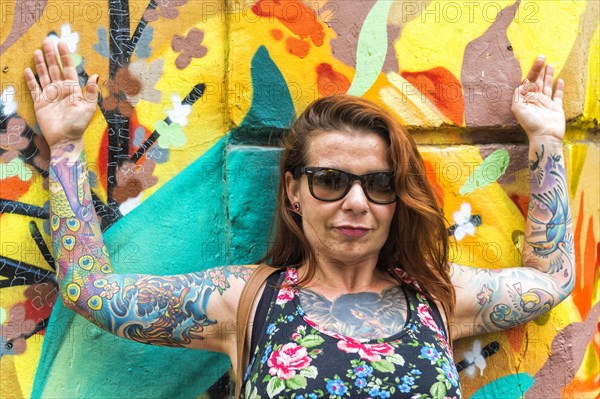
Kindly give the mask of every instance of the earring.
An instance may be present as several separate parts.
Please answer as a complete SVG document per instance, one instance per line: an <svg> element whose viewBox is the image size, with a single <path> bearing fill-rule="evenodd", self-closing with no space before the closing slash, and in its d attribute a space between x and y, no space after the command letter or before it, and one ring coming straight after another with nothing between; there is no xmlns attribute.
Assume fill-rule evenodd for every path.
<svg viewBox="0 0 600 399"><path fill-rule="evenodd" d="M294 202L292 206L293 206L294 213L295 212L299 214L301 214L301 213L300 209L301 211L300 204L298 202Z"/></svg>

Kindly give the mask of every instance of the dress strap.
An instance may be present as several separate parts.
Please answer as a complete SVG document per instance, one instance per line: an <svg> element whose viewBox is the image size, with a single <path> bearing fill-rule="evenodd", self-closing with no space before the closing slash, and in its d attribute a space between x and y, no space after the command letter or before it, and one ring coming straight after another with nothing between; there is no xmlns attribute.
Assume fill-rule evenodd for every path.
<svg viewBox="0 0 600 399"><path fill-rule="evenodd" d="M277 295L278 287L281 283L282 276L284 272L279 273L275 273L268 277L265 288L261 296L253 322L252 331L250 351L250 357L254 356L255 351L259 341L260 335L264 327L267 316L272 304L275 303L275 299Z"/></svg>
<svg viewBox="0 0 600 399"><path fill-rule="evenodd" d="M441 315L441 311L436 304L435 301L428 299L428 302L431 308L431 315L437 325L440 326L440 330L444 336L444 337L447 341L448 338L448 334L446 328L446 326Z"/></svg>

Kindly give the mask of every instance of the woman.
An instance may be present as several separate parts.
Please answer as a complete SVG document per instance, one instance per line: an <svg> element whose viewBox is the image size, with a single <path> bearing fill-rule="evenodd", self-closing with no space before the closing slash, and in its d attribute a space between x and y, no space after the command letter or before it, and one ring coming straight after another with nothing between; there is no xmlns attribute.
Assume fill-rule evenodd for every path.
<svg viewBox="0 0 600 399"><path fill-rule="evenodd" d="M571 221L562 151L565 123L562 102L564 83L559 79L553 92L553 67L540 56L515 94L512 109L530 140L531 197L522 259L525 267L493 270L466 267L448 263L448 237L443 215L428 184L423 164L414 142L398 122L369 101L337 95L311 104L290 130L282 153L275 242L263 260L282 270L271 277L254 304L248 334L252 336L252 361L246 372L245 397L364 397L461 396L449 340L504 329L535 319L568 296L574 284ZM177 276L114 275L92 204L83 145L83 133L95 110L97 75L90 77L83 95L66 45L59 43L60 69L53 45L47 41L34 55L39 84L29 68L24 73L33 98L38 123L51 149L50 191L52 235L62 298L66 305L108 331L139 342L219 351L228 354L234 366L238 363L233 330L240 294L255 266L228 266Z"/></svg>

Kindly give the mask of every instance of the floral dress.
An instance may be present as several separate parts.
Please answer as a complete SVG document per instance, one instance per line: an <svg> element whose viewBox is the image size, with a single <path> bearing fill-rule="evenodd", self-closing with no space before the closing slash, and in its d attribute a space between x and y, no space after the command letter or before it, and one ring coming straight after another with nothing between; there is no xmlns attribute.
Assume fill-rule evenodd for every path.
<svg viewBox="0 0 600 399"><path fill-rule="evenodd" d="M243 393L245 398L294 398L299 399L332 398L462 398L458 375L445 334L432 317L432 311L436 313L436 319L442 321L437 308L432 307L426 299L407 284L402 285L408 304L407 320L403 328L396 334L385 339L361 340L349 337L324 329L307 317L300 303L297 290L293 287L297 280L297 270L289 267L279 278L280 289L276 289L263 326L259 333L254 352L245 376Z"/></svg>

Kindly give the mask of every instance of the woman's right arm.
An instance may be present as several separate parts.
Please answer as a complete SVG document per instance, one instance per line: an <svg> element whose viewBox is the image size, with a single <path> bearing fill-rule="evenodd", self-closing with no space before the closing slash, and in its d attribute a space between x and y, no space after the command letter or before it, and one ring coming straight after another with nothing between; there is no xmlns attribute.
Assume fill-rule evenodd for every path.
<svg viewBox="0 0 600 399"><path fill-rule="evenodd" d="M30 69L25 70L26 81L33 97L37 120L51 150L50 173L50 223L61 296L65 305L111 333L143 343L172 346L181 346L225 352L235 335L235 313L240 292L252 271L252 267L236 266L209 269L202 272L171 276L160 276L136 274L114 274L92 201L83 143L83 132L89 123L95 109L97 90L94 76L88 81L86 99L78 86L76 72L66 46L59 43L62 71L58 64L54 48L49 42L44 42L45 58L38 50L34 55L39 85Z"/></svg>

